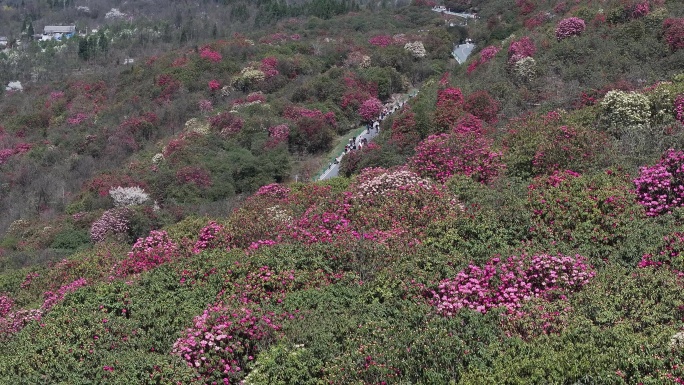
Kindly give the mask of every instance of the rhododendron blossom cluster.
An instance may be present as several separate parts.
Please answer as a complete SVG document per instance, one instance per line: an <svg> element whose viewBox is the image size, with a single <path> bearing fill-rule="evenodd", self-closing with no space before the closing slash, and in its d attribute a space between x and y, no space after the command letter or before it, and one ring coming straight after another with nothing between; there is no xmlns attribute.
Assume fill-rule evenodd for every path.
<svg viewBox="0 0 684 385"><path fill-rule="evenodd" d="M656 216L670 212L672 208L680 207L684 206L684 152L671 149L664 154L659 162L652 166L647 166L641 167L639 175L634 181L638 202L645 207L647 216Z"/></svg>
<svg viewBox="0 0 684 385"><path fill-rule="evenodd" d="M684 18L669 18L663 21L663 34L666 41L672 51L675 51L679 49L684 48Z"/></svg>
<svg viewBox="0 0 684 385"><path fill-rule="evenodd" d="M485 313L493 308L504 307L509 314L514 314L524 302L536 297L551 299L558 297L563 298L568 294L579 290L595 275L595 271L585 262L585 258L579 255L571 256L542 254L531 256L513 256L504 261L494 258L481 267L472 264L452 278L442 281L432 293L432 302L440 314L450 317L463 308Z"/></svg>
<svg viewBox="0 0 684 385"><path fill-rule="evenodd" d="M177 244L173 242L165 231L151 231L147 237L138 239L125 259L114 268L116 275L121 277L149 270L164 263L166 263L178 257L179 253L179 248Z"/></svg>
<svg viewBox="0 0 684 385"><path fill-rule="evenodd" d="M584 20L580 18L574 17L564 19L559 22L555 32L556 37L558 41L574 36L578 36L584 31L586 26Z"/></svg>
<svg viewBox="0 0 684 385"><path fill-rule="evenodd" d="M469 64L467 69L467 73L471 73L481 65L483 65L491 61L502 48L495 46L491 45L493 46L488 46L482 49L479 54L479 58Z"/></svg>
<svg viewBox="0 0 684 385"><path fill-rule="evenodd" d="M382 103L379 99L375 98L369 98L363 102L359 108L358 112L362 119L362 120L367 122L376 119L380 114L382 107Z"/></svg>
<svg viewBox="0 0 684 385"><path fill-rule="evenodd" d="M264 73L266 80L279 74L279 72L277 69L278 64L278 60L274 57L267 57L261 60L260 66L260 70Z"/></svg>
<svg viewBox="0 0 684 385"><path fill-rule="evenodd" d="M210 384L211 380L220 381L224 384L237 383L245 371L247 363L253 359L259 351L258 347L260 343L266 343L276 339L276 333L282 326L276 322L274 313L253 310L246 307L238 308L232 308L220 302L206 309L204 313L194 318L192 327L187 329L183 336L174 343L172 353L182 358L189 366L193 368Z"/></svg>
<svg viewBox="0 0 684 385"><path fill-rule="evenodd" d="M130 209L125 208L116 208L105 211L102 216L91 225L90 232L90 238L95 243L104 241L109 236L119 236L124 235L128 232L129 226L129 220L131 213Z"/></svg>
<svg viewBox="0 0 684 385"><path fill-rule="evenodd" d="M684 95L679 95L675 98L674 105L674 114L677 121L683 124L684 124Z"/></svg>
<svg viewBox="0 0 684 385"><path fill-rule="evenodd" d="M221 247L229 249L224 235L224 226L214 221L210 221L204 228L202 228L192 250L195 255L206 249L213 249Z"/></svg>
<svg viewBox="0 0 684 385"><path fill-rule="evenodd" d="M536 52L536 47L534 43L530 37L524 37L519 40L512 42L509 48L508 52L509 64L514 64L521 60L525 58L534 56Z"/></svg>
<svg viewBox="0 0 684 385"><path fill-rule="evenodd" d="M452 132L447 134L431 135L416 146L416 153L409 161L410 167L421 175L433 178L443 183L454 174L460 174L472 177L479 182L487 183L495 178L504 165L501 159L502 153L492 150L493 141L485 136L482 131L478 118L462 119Z"/></svg>
<svg viewBox="0 0 684 385"><path fill-rule="evenodd" d="M222 55L218 52L214 50L210 47L209 46L205 46L200 49L200 57L215 63L220 62L222 59Z"/></svg>

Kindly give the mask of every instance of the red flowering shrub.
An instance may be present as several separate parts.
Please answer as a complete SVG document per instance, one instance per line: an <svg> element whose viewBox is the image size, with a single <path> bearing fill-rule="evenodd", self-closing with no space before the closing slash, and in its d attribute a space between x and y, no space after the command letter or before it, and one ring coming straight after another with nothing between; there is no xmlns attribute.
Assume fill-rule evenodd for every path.
<svg viewBox="0 0 684 385"><path fill-rule="evenodd" d="M496 123L499 109L499 103L485 90L479 90L467 96L464 105L464 110L490 124Z"/></svg>
<svg viewBox="0 0 684 385"><path fill-rule="evenodd" d="M151 231L147 237L138 239L134 245L126 258L113 268L116 276L121 277L146 271L177 258L179 255L179 249L177 244L173 242L165 231Z"/></svg>
<svg viewBox="0 0 684 385"><path fill-rule="evenodd" d="M230 244L229 237L225 230L224 226L214 221L210 221L205 227L201 229L198 238L193 247L192 251L194 254L198 254L203 250L221 248L226 250L230 249Z"/></svg>
<svg viewBox="0 0 684 385"><path fill-rule="evenodd" d="M382 107L382 102L376 98L369 98L363 102L359 108L358 112L363 121L367 122L372 121L377 118L380 114Z"/></svg>
<svg viewBox="0 0 684 385"><path fill-rule="evenodd" d="M519 8L519 13L524 16L530 14L536 9L536 5L534 1L530 0L516 0L515 2L517 7Z"/></svg>
<svg viewBox="0 0 684 385"><path fill-rule="evenodd" d="M410 167L421 175L433 178L444 183L449 177L455 174L461 174L471 177L479 182L486 183L494 179L504 166L501 160L501 153L492 150L492 141L483 134L479 120L471 117L462 120L451 133L447 134L432 135L420 143L416 148L416 153L409 161Z"/></svg>
<svg viewBox="0 0 684 385"><path fill-rule="evenodd" d="M415 113L408 107L392 122L390 142L391 143L401 149L412 148L420 141L420 133L417 131L416 126Z"/></svg>
<svg viewBox="0 0 684 385"><path fill-rule="evenodd" d="M434 114L434 122L443 132L453 127L463 115L463 107L464 99L459 88L448 87L438 91L436 108Z"/></svg>
<svg viewBox="0 0 684 385"><path fill-rule="evenodd" d="M584 30L586 26L584 20L576 17L572 17L570 18L564 19L559 22L555 31L555 35L558 41L574 36L579 36Z"/></svg>
<svg viewBox="0 0 684 385"><path fill-rule="evenodd" d="M224 136L230 136L240 132L244 124L243 120L237 116L228 112L223 112L209 119L210 126L215 130L219 131L220 134Z"/></svg>
<svg viewBox="0 0 684 385"><path fill-rule="evenodd" d="M536 47L534 43L530 37L524 37L520 39L511 43L508 50L508 58L510 64L516 63L522 59L528 57L532 57L536 52Z"/></svg>
<svg viewBox="0 0 684 385"><path fill-rule="evenodd" d="M667 43L672 51L675 51L679 49L684 48L684 18L669 18L665 20L664 19L662 28L663 30L663 35Z"/></svg>
<svg viewBox="0 0 684 385"><path fill-rule="evenodd" d="M214 80L210 80L208 83L209 90L213 92L219 90L221 87L220 83L217 80L213 79Z"/></svg>
<svg viewBox="0 0 684 385"><path fill-rule="evenodd" d="M264 74L267 80L268 79L279 74L279 72L277 69L278 64L278 60L274 57L267 57L261 60L260 69Z"/></svg>
<svg viewBox="0 0 684 385"><path fill-rule="evenodd" d="M662 155L661 159L656 165L641 167L639 175L634 181L638 202L645 208L647 216L655 216L670 212L672 208L680 207L684 206L684 152L671 149Z"/></svg>
<svg viewBox="0 0 684 385"><path fill-rule="evenodd" d="M200 57L215 63L220 62L222 59L222 55L208 46L205 46L200 49Z"/></svg>

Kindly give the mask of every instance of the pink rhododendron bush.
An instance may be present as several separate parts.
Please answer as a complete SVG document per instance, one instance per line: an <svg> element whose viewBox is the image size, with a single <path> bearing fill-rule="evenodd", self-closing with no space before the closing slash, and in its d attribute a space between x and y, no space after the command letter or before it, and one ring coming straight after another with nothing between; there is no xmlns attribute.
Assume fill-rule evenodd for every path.
<svg viewBox="0 0 684 385"><path fill-rule="evenodd" d="M452 132L447 134L431 135L416 146L416 155L409 160L410 167L424 177L429 177L441 182L456 174L466 175L477 181L484 183L492 181L505 166L501 161L502 153L493 149L493 141L485 136L481 121L473 116L466 116L455 126Z"/></svg>
<svg viewBox="0 0 684 385"><path fill-rule="evenodd" d="M645 166L640 169L639 175L634 181L638 202L645 208L647 216L655 216L670 212L675 208L684 206L684 152L671 149L664 154L658 163L652 166Z"/></svg>
<svg viewBox="0 0 684 385"><path fill-rule="evenodd" d="M572 17L570 18L564 19L559 22L555 32L556 37L559 41L567 38L575 36L579 36L584 30L586 26L584 20L576 17Z"/></svg>
<svg viewBox="0 0 684 385"><path fill-rule="evenodd" d="M561 255L544 255L510 257L503 261L495 257L482 267L471 265L461 271L453 278L442 281L432 295L432 302L438 312L445 316L452 316L461 309L469 309L484 313L494 308L503 307L511 314L515 313L525 302L537 297L555 298L564 298L569 294L582 288L595 274L583 257L577 255L573 257Z"/></svg>

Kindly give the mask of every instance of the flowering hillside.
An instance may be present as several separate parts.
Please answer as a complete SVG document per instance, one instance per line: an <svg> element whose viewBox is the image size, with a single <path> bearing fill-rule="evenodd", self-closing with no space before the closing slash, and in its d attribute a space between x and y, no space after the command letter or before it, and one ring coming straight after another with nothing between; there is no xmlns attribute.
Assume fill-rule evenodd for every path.
<svg viewBox="0 0 684 385"><path fill-rule="evenodd" d="M171 50L105 77L93 73L5 94L0 102L0 206L7 216L0 245L0 377L9 383L134 384L684 384L684 70L681 66L683 4L661 0L557 2L445 1L460 12L477 5L479 17L460 27L426 1L413 1L411 6L381 9L368 5L352 13L337 11L325 17L301 17L272 5L268 28ZM347 151L340 165L341 177L309 182L360 130L379 130L372 142ZM452 42L472 36L479 50L461 67L448 57ZM379 129L371 125L382 114Z"/></svg>

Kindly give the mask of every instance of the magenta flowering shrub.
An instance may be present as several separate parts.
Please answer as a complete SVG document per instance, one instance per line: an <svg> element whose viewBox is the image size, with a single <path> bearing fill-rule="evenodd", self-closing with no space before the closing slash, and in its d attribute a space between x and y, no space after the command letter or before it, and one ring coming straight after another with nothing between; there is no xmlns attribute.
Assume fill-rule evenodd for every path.
<svg viewBox="0 0 684 385"><path fill-rule="evenodd" d="M128 208L122 207L124 208L116 208L105 211L100 218L91 224L90 233L90 237L93 243L103 242L107 237L125 237L129 229L129 219L132 213Z"/></svg>
<svg viewBox="0 0 684 385"><path fill-rule="evenodd" d="M260 66L260 70L264 73L266 79L271 78L279 74L279 71L277 70L278 62L277 58L273 57L267 57L261 60Z"/></svg>
<svg viewBox="0 0 684 385"><path fill-rule="evenodd" d="M23 329L28 324L33 321L39 321L44 313L39 309L22 309L16 311L10 312L4 316L0 317L0 341L5 340Z"/></svg>
<svg viewBox="0 0 684 385"><path fill-rule="evenodd" d="M393 39L391 36L387 35L380 35L370 38L368 41L371 45L381 47L386 47L392 44L393 43Z"/></svg>
<svg viewBox="0 0 684 385"><path fill-rule="evenodd" d="M171 240L166 231L151 231L148 237L138 239L128 254L127 258L114 267L115 274L120 277L138 273L149 270L155 267L173 260L179 256L179 248L177 244Z"/></svg>
<svg viewBox="0 0 684 385"><path fill-rule="evenodd" d="M684 152L671 149L664 154L659 162L652 166L645 166L640 168L639 176L633 181L636 187L637 202L645 208L647 216L656 216L670 212L672 208L684 206Z"/></svg>
<svg viewBox="0 0 684 385"><path fill-rule="evenodd" d="M323 121L333 127L337 127L337 123L334 112L330 111L331 112L324 113L319 110L310 110L303 107L291 106L287 107L283 113L283 117L290 120L296 121L302 118L307 118L315 120L319 120Z"/></svg>
<svg viewBox="0 0 684 385"><path fill-rule="evenodd" d="M674 101L674 114L677 121L683 124L684 124L684 94L677 96Z"/></svg>
<svg viewBox="0 0 684 385"><path fill-rule="evenodd" d="M644 0L640 2L639 2L634 5L632 9L631 16L633 19L637 19L646 16L650 13L650 5L648 0Z"/></svg>
<svg viewBox="0 0 684 385"><path fill-rule="evenodd" d="M192 250L193 254L199 254L202 250L219 248L230 249L229 242L224 232L226 227L214 221L210 221L200 232Z"/></svg>
<svg viewBox="0 0 684 385"><path fill-rule="evenodd" d="M63 300L66 294L74 292L79 288L85 286L89 283L84 278L80 278L66 285L61 286L56 292L49 291L44 293L44 301L41 308L42 311L45 312L49 311L55 305Z"/></svg>
<svg viewBox="0 0 684 385"><path fill-rule="evenodd" d="M263 186L255 193L255 197L268 197L281 200L282 199L286 199L289 195L291 191L290 189L281 184L275 183Z"/></svg>
<svg viewBox="0 0 684 385"><path fill-rule="evenodd" d="M219 81L215 79L213 79L208 82L208 87L211 92L218 91L220 88L221 90L221 85Z"/></svg>
<svg viewBox="0 0 684 385"><path fill-rule="evenodd" d="M198 108L201 112L205 113L209 112L213 110L213 106L211 101L206 99L205 99L198 101Z"/></svg>
<svg viewBox="0 0 684 385"><path fill-rule="evenodd" d="M579 36L584 31L586 27L585 22L583 19L575 17L571 17L562 20L559 22L555 31L555 35L558 41L574 36Z"/></svg>
<svg viewBox="0 0 684 385"><path fill-rule="evenodd" d="M460 89L451 87L439 89L437 96L437 100L434 118L433 120L435 124L445 131L453 127L463 115L463 109L464 99Z"/></svg>
<svg viewBox="0 0 684 385"><path fill-rule="evenodd" d="M290 130L288 124L282 124L274 126L268 128L269 134L269 138L266 144L266 147L271 148L275 147L282 143L286 143L289 137Z"/></svg>
<svg viewBox="0 0 684 385"><path fill-rule="evenodd" d="M359 108L358 112L363 121L371 121L375 119L379 116L382 109L382 102L378 99L373 97L364 101Z"/></svg>
<svg viewBox="0 0 684 385"><path fill-rule="evenodd" d="M481 65L483 65L491 61L501 49L500 47L491 45L493 46L488 46L484 48L480 51L478 59L470 63L467 69L467 73L470 74Z"/></svg>
<svg viewBox="0 0 684 385"><path fill-rule="evenodd" d="M200 374L202 383L227 384L236 384L245 376L248 363L252 361L262 349L277 339L277 331L281 329L274 313L246 307L232 307L221 302L210 306L200 315L195 317L192 326L185 331L183 336L174 343L172 353L183 359L189 367L193 368Z"/></svg>
<svg viewBox="0 0 684 385"><path fill-rule="evenodd" d="M469 116L461 120L451 132L447 134L431 135L416 146L416 154L408 161L409 167L424 177L429 177L443 183L452 175L459 174L471 177L478 182L487 183L493 180L505 166L501 161L502 153L492 150L493 141L485 136L482 131L479 119Z"/></svg>
<svg viewBox="0 0 684 385"><path fill-rule="evenodd" d="M512 42L508 50L508 58L509 64L513 64L527 57L532 57L536 52L536 47L534 43L530 37L524 37L519 40Z"/></svg>
<svg viewBox="0 0 684 385"><path fill-rule="evenodd" d="M219 131L220 134L224 136L230 136L239 133L243 127L244 123L244 120L235 115L228 112L223 112L219 114L210 118L209 119L210 126L215 130Z"/></svg>
<svg viewBox="0 0 684 385"><path fill-rule="evenodd" d="M684 48L684 18L669 18L665 20L664 19L662 28L663 30L663 35L668 45L673 52L679 49Z"/></svg>
<svg viewBox="0 0 684 385"><path fill-rule="evenodd" d="M443 280L431 294L432 303L440 314L449 317L454 315L460 310L465 308L484 313L494 308L505 307L509 314L515 314L525 301L539 297L547 299L565 298L567 294L578 291L595 275L595 271L586 263L586 259L579 255L571 256L542 254L529 257L525 255L513 256L502 262L499 258L493 258L482 267L471 265L457 274L454 278Z"/></svg>
<svg viewBox="0 0 684 385"><path fill-rule="evenodd" d="M222 59L222 55L208 46L205 46L200 49L200 57L215 63L220 62Z"/></svg>
<svg viewBox="0 0 684 385"><path fill-rule="evenodd" d="M11 312L11 311L14 306L14 302L11 297L10 297L6 295L0 295L0 317L5 317L7 314Z"/></svg>

